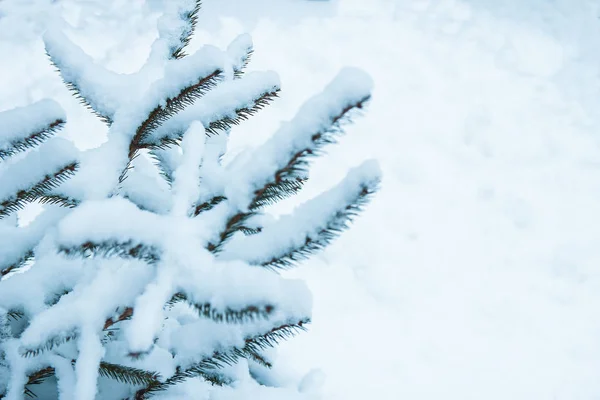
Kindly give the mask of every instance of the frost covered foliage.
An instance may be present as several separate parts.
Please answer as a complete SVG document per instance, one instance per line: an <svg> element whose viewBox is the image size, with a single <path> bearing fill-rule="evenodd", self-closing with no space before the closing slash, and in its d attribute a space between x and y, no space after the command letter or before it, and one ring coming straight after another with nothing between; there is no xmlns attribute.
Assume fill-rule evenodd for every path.
<svg viewBox="0 0 600 400"><path fill-rule="evenodd" d="M274 219L264 212L266 207L299 191L308 178L308 162L341 134L343 125L369 101L372 82L359 70L345 69L320 94L307 101L292 120L284 124L266 143L223 164L229 130L259 111L277 97L280 85L275 73L261 72L243 74L253 49L249 36L239 36L225 51L208 46L189 56L184 52L195 24L200 1L166 1L166 11L158 25L159 35L144 66L134 75L120 75L103 68L59 31L48 31L44 38L47 52L70 90L109 127L108 139L101 147L79 154L65 140L49 138L66 120L57 104L47 101L0 114L0 195L1 239L11 245L0 248L0 397L15 400L26 394L52 399L163 399L304 398L308 387L270 387L274 345L304 329L310 321L311 297L303 282L284 278L278 273L323 248L345 228L378 187L379 166L371 160L351 171L338 185L296 208L291 214ZM13 213L34 200L45 204L45 209L30 225L19 224Z"/></svg>

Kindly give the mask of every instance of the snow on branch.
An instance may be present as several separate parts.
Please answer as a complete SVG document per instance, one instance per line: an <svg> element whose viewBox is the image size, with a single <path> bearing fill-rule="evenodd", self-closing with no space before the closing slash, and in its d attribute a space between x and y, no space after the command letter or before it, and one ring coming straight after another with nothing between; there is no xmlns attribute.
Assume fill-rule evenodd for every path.
<svg viewBox="0 0 600 400"><path fill-rule="evenodd" d="M9 371L11 383L0 382L0 391L15 400L36 384L56 386L59 396L88 400L106 396L111 385L100 377L131 385L127 390L141 400L177 385L195 377L213 385L235 385L249 375L244 362L239 369L231 367L244 358L269 369L272 365L264 351L299 332L311 321L312 294L302 281L287 279L272 270L289 265L323 247L348 226L376 189L379 181L379 168L371 161L352 171L339 185L277 220L262 212L266 206L298 192L308 177L308 158L319 154L342 133L342 128L369 100L373 83L363 71L345 68L321 94L307 101L296 116L263 145L228 164L222 163L230 130L255 114L279 96L280 78L273 72L244 73L254 48L249 35L239 35L224 51L207 45L189 56L184 53L197 23L200 0L163 1L166 11L158 21L158 34L146 63L138 72L126 75L108 71L60 32L49 30L44 39L47 51L66 84L83 103L109 125L107 142L82 154L56 137L37 147L64 123L64 116L55 103L47 102L0 114L0 160L0 205L0 220L32 201L71 208L49 207L28 226L17 226L17 219L8 219L0 225L1 239L10 237L12 246L0 247L0 351L0 369ZM10 158L16 151L26 151L20 158ZM76 177L63 184L77 170Z"/></svg>
<svg viewBox="0 0 600 400"><path fill-rule="evenodd" d="M21 159L5 167L0 173L0 180L2 184L0 188L0 220L10 214L23 208L26 203L33 201L48 194L62 183L74 175L78 166L76 159L76 150L72 144L66 140L58 138L53 138L36 149L29 152Z"/></svg>
<svg viewBox="0 0 600 400"><path fill-rule="evenodd" d="M28 375L25 383L25 387L22 393L29 398L36 398L37 396L30 386L38 385L42 383L47 379L55 375L55 369L51 367L46 367L38 370ZM0 398L4 398L1 393Z"/></svg>
<svg viewBox="0 0 600 400"><path fill-rule="evenodd" d="M77 343L78 356L75 365L75 372L76 376L74 392L74 398L82 400L95 400L96 396L100 365L105 352L98 334L92 326L87 324L82 326Z"/></svg>
<svg viewBox="0 0 600 400"><path fill-rule="evenodd" d="M235 323L243 323L250 322L258 318L262 318L265 319L272 315L275 309L275 306L268 304L260 306L250 305L238 309L226 308L223 310L215 308L209 303L203 303L201 304L191 301L185 293L179 292L173 296L169 302L171 304L178 302L184 302L190 305L197 311L199 315L205 318L209 318L216 322Z"/></svg>
<svg viewBox="0 0 600 400"><path fill-rule="evenodd" d="M59 246L69 248L81 246L85 243L99 244L113 242L113 244L120 243L129 243L132 247L140 244L159 247L163 243L164 233L156 228L165 226L165 218L151 212L141 210L128 200L117 197L101 201L88 201L80 205L59 223L56 241ZM88 229L92 225L95 229ZM80 223L85 220L85 224Z"/></svg>
<svg viewBox="0 0 600 400"><path fill-rule="evenodd" d="M38 203L45 205L58 205L62 207L69 208L75 208L79 204L81 200L51 192L43 195L37 199Z"/></svg>
<svg viewBox="0 0 600 400"><path fill-rule="evenodd" d="M256 113L276 98L280 89L280 81L276 73L270 72L254 72L239 80L221 82L216 88L205 95L199 100L165 122L150 135L140 140L140 146L145 147L163 147L163 144L168 144L180 139L191 122L197 120L203 124L208 134L213 135L240 123Z"/></svg>
<svg viewBox="0 0 600 400"><path fill-rule="evenodd" d="M72 329L61 332L56 333L53 335L46 338L44 342L34 347L23 348L22 353L23 357L38 357L41 353L49 351L57 347L65 344L71 341L77 337L78 333L76 329L72 327Z"/></svg>
<svg viewBox="0 0 600 400"><path fill-rule="evenodd" d="M159 381L160 375L155 372L132 367L104 362L100 362L99 375L108 378L131 385L135 385L146 386L151 385Z"/></svg>
<svg viewBox="0 0 600 400"><path fill-rule="evenodd" d="M227 53L231 60L233 67L233 74L235 79L241 78L250 61L250 59L254 51L253 48L253 43L250 35L246 34L241 34L227 47Z"/></svg>
<svg viewBox="0 0 600 400"><path fill-rule="evenodd" d="M124 269L121 260L106 259L102 261L103 269L97 269L93 275L88 278L89 282L78 285L60 299L54 306L36 314L31 320L29 325L21 335L21 353L27 355L35 355L61 345L66 342L77 338L86 331L88 335L96 336L89 331L99 332L105 326L106 322L113 314L115 309L122 305L132 304L135 298L142 290L151 277L153 271L145 263L130 259ZM83 268L95 270L94 264L100 261L92 260L84 264Z"/></svg>
<svg viewBox="0 0 600 400"><path fill-rule="evenodd" d="M227 242L239 232L250 235L260 232L263 229L259 227L258 228L252 227L250 223L252 219L257 214L253 212L238 212L227 218L226 223L216 238L216 240L208 243L207 250L217 255L222 251ZM195 210L198 211L198 206ZM223 199L227 199L224 196Z"/></svg>
<svg viewBox="0 0 600 400"><path fill-rule="evenodd" d="M65 211L61 209L49 209L44 212L28 225L24 227L17 227L0 225L0 238L6 240L10 240L10 245L0 246L0 280L12 272L16 271L34 258L34 249L42 238L48 228L55 225L64 215Z"/></svg>
<svg viewBox="0 0 600 400"><path fill-rule="evenodd" d="M187 82L185 86L179 90L177 94L164 100L162 97L159 101L165 105L157 105L150 113L146 120L140 124L131 142L129 153L130 159L134 156L138 150L144 147L143 145L149 135L162 124L174 115L193 103L197 99L215 87L218 82L222 77L223 72L220 65L213 65L210 63L207 70L207 64L203 65L202 71L198 71L196 79L192 82ZM171 79L177 76L178 78L182 77L183 68L174 68ZM193 55L196 59L197 54ZM167 82L167 80L163 80L162 82ZM181 62L176 65L180 66Z"/></svg>
<svg viewBox="0 0 600 400"><path fill-rule="evenodd" d="M82 262L78 260L67 260L53 253L40 258L38 251L41 244L36 248L35 263L25 273L12 275L0 281L0 305L10 311L27 318L47 308L49 303L54 303L56 298L60 298L65 292L72 289L86 271L82 271Z"/></svg>
<svg viewBox="0 0 600 400"><path fill-rule="evenodd" d="M174 180L172 188L173 194L173 204L171 212L174 216L187 216L193 204L199 196L200 174L200 167L204 154L205 143L206 139L204 126L199 122L195 121L190 126L183 138L181 146L182 150L182 156L180 164L174 172Z"/></svg>
<svg viewBox="0 0 600 400"><path fill-rule="evenodd" d="M279 89L272 88L274 89L262 93L257 97L252 100L252 103L246 106L238 107L234 108L232 115L227 115L215 120L210 121L207 130L208 133L215 135L221 131L225 131L236 125L238 125L257 113L272 102L278 95Z"/></svg>
<svg viewBox="0 0 600 400"><path fill-rule="evenodd" d="M0 280L11 273L15 272L22 268L29 262L33 260L34 256L33 250L32 249L21 251L18 256L14 258L10 262L0 265Z"/></svg>
<svg viewBox="0 0 600 400"><path fill-rule="evenodd" d="M226 222L216 242L209 244L208 249L216 253L220 252L229 239L238 232L255 233L261 231L249 228L246 222L255 215L258 209L293 195L301 189L308 176L308 158L320 154L324 145L335 142L337 136L343 133L342 126L349 121L352 113L363 108L370 97L372 81L366 73L358 69L346 68L328 85L322 93L312 98L304 104L292 121L285 124L276 132L272 138L254 152L253 157L233 162L229 169L230 184L226 188L224 196L238 211L233 213Z"/></svg>
<svg viewBox="0 0 600 400"><path fill-rule="evenodd" d="M125 259L130 258L136 259L151 264L156 263L160 258L160 250L153 246L146 245L139 243L135 243L131 240L124 241L106 240L107 241L95 242L87 241L79 245L69 246L61 245L58 249L59 252L69 257L75 257L92 258L96 257L105 258L109 258L116 257Z"/></svg>
<svg viewBox="0 0 600 400"><path fill-rule="evenodd" d="M349 224L368 202L378 187L380 179L380 171L376 161L367 161L360 166L352 170L340 183L330 190L299 206L291 215L283 216L273 224L265 226L259 234L248 236L238 235L228 242L220 256L223 259L242 259L252 264L273 268L283 268L295 265L299 261L308 257L317 251L325 247L342 232L347 229Z"/></svg>
<svg viewBox="0 0 600 400"><path fill-rule="evenodd" d="M6 111L0 113L0 161L5 159L15 154L32 148L40 144L55 134L58 130L64 126L66 117L61 107L55 102L51 100L43 100L27 106L16 108Z"/></svg>
<svg viewBox="0 0 600 400"><path fill-rule="evenodd" d="M253 268L241 263L224 263L217 268L210 266L210 255L207 253L181 258L164 259L159 266L156 278L149 282L144 291L136 300L133 309L133 318L126 331L129 353L134 354L145 354L149 352L155 339L159 334L165 306L185 299L185 303L189 304L198 311L203 310L200 316L211 316L210 322L226 319L240 323L244 320L257 324L261 315L265 323L293 318L306 318L310 316L311 296L303 282L283 278L266 270ZM190 356L203 350L189 348L184 352Z"/></svg>
<svg viewBox="0 0 600 400"><path fill-rule="evenodd" d="M212 209L219 204L226 200L227 199L223 196L214 196L209 200L205 202L199 204L195 207L194 211L193 216L197 216L202 213L206 211L208 211Z"/></svg>
<svg viewBox="0 0 600 400"><path fill-rule="evenodd" d="M319 155L324 145L334 142L342 132L343 123L349 122L352 112L362 109L370 98L372 82L369 76L361 70L346 68L328 85L322 93L312 98L303 105L292 121L284 124L269 141L255 151L254 157L242 163L232 163L231 176L235 183L225 195L230 201L234 201L241 210L249 209L253 210L272 203L297 192L307 177L307 157ZM245 189L246 193L239 189Z"/></svg>
<svg viewBox="0 0 600 400"><path fill-rule="evenodd" d="M140 154L133 159L130 165L130 171L127 175L127 179L121 182L119 189L120 194L135 204L141 209L161 214L168 212L172 204L171 188L167 179L160 176L157 172L157 166L152 158L147 151L138 153ZM164 167L165 175L169 167Z"/></svg>
<svg viewBox="0 0 600 400"><path fill-rule="evenodd" d="M201 0L179 0L166 3L167 8L164 15L158 20L159 42L164 41L169 53L169 57L173 59L179 59L185 57L185 48L189 43L195 30L201 5Z"/></svg>
<svg viewBox="0 0 600 400"><path fill-rule="evenodd" d="M212 309L219 310L242 310L250 305L259 309L270 309L269 314L275 319L295 317L300 318L310 316L312 303L310 291L302 281L284 278L267 270L250 267L244 263L236 262L223 262L216 268L204 268L200 265L191 266L186 269L187 275L176 278L178 291L184 293L189 302L200 305L209 303Z"/></svg>
<svg viewBox="0 0 600 400"><path fill-rule="evenodd" d="M227 383L227 379L219 375L218 371L226 366L230 366L235 364L241 359L248 359L257 361L270 368L270 364L260 355L260 351L274 347L281 342L294 336L299 332L306 330L306 326L311 320L307 318L292 322L286 323L278 325L260 334L247 336L242 340L241 345L236 346L232 346L219 350L186 368L181 370L163 382L153 384L136 392L136 399L147 399L158 393L167 389L188 379L200 377L213 384L222 385Z"/></svg>
<svg viewBox="0 0 600 400"><path fill-rule="evenodd" d="M126 384L134 386L148 386L159 382L160 375L156 372L148 371L137 368L116 364L105 362L101 362L99 366L98 373L100 377L108 378ZM28 375L27 386L32 385L37 385L42 383L47 379L56 375L56 368L50 366L38 370ZM75 364L76 360L63 359L71 367ZM34 393L29 388L30 394ZM32 397L38 397L34 395Z"/></svg>
<svg viewBox="0 0 600 400"><path fill-rule="evenodd" d="M102 120L108 124L112 123L114 115L122 104L119 94L128 92L127 88L131 86L124 76L107 70L94 62L92 58L76 45L64 34L57 30L48 30L44 36L44 40L46 51L52 63L60 74L67 88L71 90L76 98Z"/></svg>
<svg viewBox="0 0 600 400"><path fill-rule="evenodd" d="M153 148L148 151L148 158L151 160L158 170L160 175L170 188L173 183L173 174L180 161L181 155L178 147L180 142L174 140L175 146L167 146L160 148Z"/></svg>
<svg viewBox="0 0 600 400"><path fill-rule="evenodd" d="M156 276L152 281L148 283L141 294L137 297L133 306L132 322L125 331L125 338L128 344L128 351L130 355L135 356L149 353L154 343L155 339L160 331L164 320L164 307L177 289L175 288L174 275L177 269L165 262L158 265Z"/></svg>

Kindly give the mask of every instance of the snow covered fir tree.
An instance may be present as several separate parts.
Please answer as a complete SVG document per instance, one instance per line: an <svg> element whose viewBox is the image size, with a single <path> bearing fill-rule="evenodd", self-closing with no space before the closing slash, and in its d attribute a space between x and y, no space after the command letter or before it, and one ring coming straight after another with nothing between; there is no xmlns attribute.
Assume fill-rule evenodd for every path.
<svg viewBox="0 0 600 400"><path fill-rule="evenodd" d="M304 329L311 319L311 295L303 282L283 277L280 271L293 267L327 245L345 229L377 189L380 173L376 162L370 160L355 168L333 188L296 207L292 213L276 218L269 215L267 207L298 192L307 180L310 161L343 133L342 127L369 102L372 83L366 73L346 68L318 95L312 98L265 143L224 162L229 131L276 99L281 85L273 72L244 72L253 50L250 37L241 35L224 50L206 45L190 56L185 53L196 23L201 1L182 0L165 2L165 12L158 22L159 34L143 67L137 73L126 75L104 69L59 30L50 30L43 36L47 52L70 91L108 126L107 142L94 149L80 152L68 140L56 136L67 119L57 102L46 100L0 113L0 319L0 398L16 400L26 396L47 399L191 399L304 398L303 387L273 387L268 377L274 362L274 346ZM43 204L43 211L29 223L23 223L16 214L30 203Z"/></svg>

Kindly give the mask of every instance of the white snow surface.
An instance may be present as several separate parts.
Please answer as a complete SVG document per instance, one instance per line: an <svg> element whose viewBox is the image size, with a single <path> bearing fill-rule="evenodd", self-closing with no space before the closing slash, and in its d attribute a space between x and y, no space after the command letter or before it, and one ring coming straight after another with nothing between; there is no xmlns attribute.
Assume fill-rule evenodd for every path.
<svg viewBox="0 0 600 400"><path fill-rule="evenodd" d="M591 400L600 396L600 272L600 244L599 91L600 39L599 6L595 0L505 0L335 0L319 2L294 0L206 0L199 21L199 33L191 48L210 43L223 48L240 34L250 30L256 49L249 69L278 71L284 95L277 102L232 133L232 152L266 141L283 120L289 120L303 100L321 91L342 66L353 65L366 70L374 79L373 99L366 113L311 171L311 179L301 197L278 208L283 214L341 179L349 168L368 158L378 158L383 170L382 190L352 228L324 253L290 274L307 280L315 298L311 330L284 344L278 362L287 364L298 375L317 367L325 373L321 397L328 400L369 398L430 400L439 399ZM84 148L101 144L106 130L72 98L47 63L39 37L51 16L61 16L74 26L78 41L101 65L124 74L137 70L147 58L156 33L155 18L144 18L142 2L50 0L0 2L0 51L12 57L0 61L1 88L0 109L5 110L47 97L57 99L73 123L65 131ZM76 272L57 262L52 273L39 267L37 285L59 285ZM210 398L235 399L235 393L222 392ZM28 300L32 310L44 303L36 297ZM23 295L4 292L0 298ZM261 399L261 387L251 387ZM273 398L294 398L286 393Z"/></svg>

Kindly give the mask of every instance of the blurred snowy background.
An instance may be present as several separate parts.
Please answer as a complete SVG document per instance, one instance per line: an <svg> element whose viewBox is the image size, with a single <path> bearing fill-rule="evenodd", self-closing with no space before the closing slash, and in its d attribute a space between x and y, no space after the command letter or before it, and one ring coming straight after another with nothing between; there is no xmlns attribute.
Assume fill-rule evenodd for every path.
<svg viewBox="0 0 600 400"><path fill-rule="evenodd" d="M239 33L251 32L256 50L249 70L276 70L284 85L281 99L232 133L234 151L260 144L310 96L319 91L343 65L365 68L375 79L376 89L369 110L312 170L312 180L297 202L333 184L352 166L369 157L378 157L385 173L382 192L353 227L327 251L291 274L307 279L314 293L315 312L311 330L282 346L280 361L287 364L291 375L317 367L327 376L322 390L326 400L467 399L577 400L600 399L600 50L600 3L595 0L205 0L192 50L207 42L223 47ZM142 65L154 37L159 0L0 0L0 110L28 104L44 97L56 98L67 111L69 123L65 133L85 149L103 142L106 128L72 98L46 59L40 35L49 24L61 24L68 35L101 63L118 72L132 72Z"/></svg>

